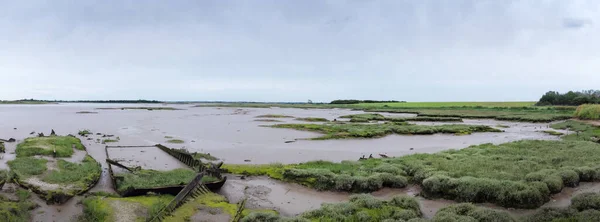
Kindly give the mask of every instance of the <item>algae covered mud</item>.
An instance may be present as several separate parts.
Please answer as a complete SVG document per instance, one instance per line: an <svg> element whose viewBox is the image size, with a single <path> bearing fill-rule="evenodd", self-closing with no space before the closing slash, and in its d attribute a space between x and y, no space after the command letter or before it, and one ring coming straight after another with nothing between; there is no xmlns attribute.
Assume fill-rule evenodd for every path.
<svg viewBox="0 0 600 222"><path fill-rule="evenodd" d="M488 202L500 206L512 207L500 199L501 194L493 192L486 194L490 199L465 199L463 194L448 191L452 186L470 183L460 177L476 177L474 184L490 182L477 180L484 173L470 170L480 162L468 162L480 156L469 156L474 148L467 148L465 152L435 154L427 160L419 159L420 155L482 144L481 148L522 140L536 140L530 143L517 141L525 147L542 142L537 140L561 140L558 133L565 134L565 138L593 137L595 130L571 123L541 123L417 115L412 113L366 112L361 110L339 109L200 107L188 105L135 104L46 104L42 105L0 105L0 138L9 141L2 144L6 152L0 162L0 168L11 171L6 177L20 184L21 189L12 183L1 193L9 198L28 188L38 194L25 198L12 198L10 204L24 211L38 205L35 214L30 215L35 222L68 218L91 221L142 220L153 218L174 198L174 194L134 197L118 197L117 193L125 193L127 187L182 186L194 175L186 165L157 150L131 146L153 146L160 143L192 152L205 153L197 156L204 161L223 161L231 165L225 167L235 174L271 176L241 178L234 174L217 195L205 195L176 210L166 221L207 221L206 215L212 215L208 221L228 221L239 215L244 221L329 220L337 221L343 214L342 208L353 209L348 215L357 220L413 220L439 217L435 213L453 211L452 201ZM523 195L540 187L542 183L551 188L547 193L539 191L536 201L526 206L540 206L554 195L562 194L567 201L572 196L559 192L574 184L565 179L558 188L557 177L573 178L572 171L579 174L579 181L595 181L595 177L583 177L595 155L588 155L589 159L580 166L560 157L547 157L551 163L562 162L573 168L546 170L546 163L531 167L531 171L510 179L510 187L523 190ZM131 169L142 168L133 174L116 169L112 180L108 170L107 157ZM40 192L65 187L72 198ZM371 192L378 200L365 196L350 197L349 192ZM505 157L494 154L497 159L483 161L501 166ZM445 198L439 201L421 198L411 199L418 193L428 198ZM460 212L483 211L470 206L460 206L467 209ZM589 145L572 151L586 154ZM245 210L237 211L237 203L246 203ZM356 161L369 156L389 158ZM487 179L508 179L500 173ZM532 158L521 160L524 164L539 161ZM344 203L320 208L322 203ZM381 206L387 210L376 211L373 206ZM472 167L460 167L459 161ZM254 167L247 164L271 164ZM573 142L565 147L582 145ZM27 184L38 186L37 191ZM276 210L282 217L273 216ZM50 129L58 134L50 136ZM115 146L109 152L106 146ZM492 216L497 214L483 209ZM439 165L427 165L428 161Z"/></svg>

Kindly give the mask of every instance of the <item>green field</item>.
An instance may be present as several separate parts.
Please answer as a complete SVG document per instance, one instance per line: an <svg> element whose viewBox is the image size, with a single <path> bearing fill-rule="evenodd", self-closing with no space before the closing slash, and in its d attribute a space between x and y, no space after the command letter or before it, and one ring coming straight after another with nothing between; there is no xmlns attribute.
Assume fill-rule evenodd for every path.
<svg viewBox="0 0 600 222"><path fill-rule="evenodd" d="M362 107L380 107L403 108L428 108L451 107L529 107L533 106L536 102L406 102L402 103L367 103L353 104L349 106Z"/></svg>

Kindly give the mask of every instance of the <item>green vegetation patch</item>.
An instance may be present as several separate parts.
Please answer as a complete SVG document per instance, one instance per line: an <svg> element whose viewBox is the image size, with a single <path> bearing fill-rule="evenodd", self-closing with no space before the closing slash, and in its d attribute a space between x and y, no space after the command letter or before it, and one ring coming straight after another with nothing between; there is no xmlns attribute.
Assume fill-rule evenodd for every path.
<svg viewBox="0 0 600 222"><path fill-rule="evenodd" d="M318 209L309 211L301 214L293 218L284 218L277 215L263 212L256 212L242 218L241 222L274 221L364 221L414 221L421 218L421 211L418 203L414 198L406 196L396 196L388 200L379 200L368 194L351 195L349 202L330 204L324 204Z"/></svg>
<svg viewBox="0 0 600 222"><path fill-rule="evenodd" d="M559 136L564 135L563 133L552 130L543 130L545 131L541 131L550 135Z"/></svg>
<svg viewBox="0 0 600 222"><path fill-rule="evenodd" d="M185 141L180 139L171 139L166 141L168 142L167 143L181 144L186 142Z"/></svg>
<svg viewBox="0 0 600 222"><path fill-rule="evenodd" d="M578 106L575 112L575 116L579 119L586 120L600 120L600 104L584 104L586 105L582 105Z"/></svg>
<svg viewBox="0 0 600 222"><path fill-rule="evenodd" d="M79 130L78 135L86 137L85 136L92 134L92 132L90 130L86 129L82 130Z"/></svg>
<svg viewBox="0 0 600 222"><path fill-rule="evenodd" d="M368 192L387 187L404 187L408 180L423 187L421 195L432 198L442 198L465 202L487 202L506 207L525 208L536 208L548 201L551 194L560 192L563 187L575 187L581 182L600 181L600 144L584 141L583 137L570 137L566 140L558 141L526 140L497 145L487 144L472 146L459 150L450 150L432 154L416 154L394 158L378 159L369 159L361 161L344 161L338 164L326 161L315 161L299 164L283 165L279 164L261 165L225 165L224 168L233 173L251 175L267 175L276 179L298 183L320 190L336 190L356 192ZM570 127L582 130L581 135L586 135L598 131L597 127L573 121Z"/></svg>
<svg viewBox="0 0 600 222"><path fill-rule="evenodd" d="M170 195L154 195L150 196L141 196L121 198L115 197L89 196L82 201L83 207L83 214L79 219L79 221L102 222L119 221L117 218L131 215L120 215L120 213L130 214L134 213L136 217L136 221L144 221L158 214L159 211L171 201L172 201L174 197ZM120 202L117 204L114 202Z"/></svg>
<svg viewBox="0 0 600 222"><path fill-rule="evenodd" d="M573 115L573 110L569 109L549 108L473 108L410 108L397 109L374 107L365 108L365 111L374 112L407 113L413 113L418 115L418 117L450 117L476 119L493 119L507 121L534 122L549 122L570 119Z"/></svg>
<svg viewBox="0 0 600 222"><path fill-rule="evenodd" d="M575 131L575 133L571 133L567 135L560 137L564 140L573 140L577 141L580 140L587 141L598 142L600 138L600 126L595 126L581 122L572 120L567 121L550 125L551 128Z"/></svg>
<svg viewBox="0 0 600 222"><path fill-rule="evenodd" d="M238 205L236 204L229 203L225 197L215 193L209 193L203 194L190 201L189 201L180 207L170 216L165 218L163 221L168 222L191 221L191 218L202 209L207 209L210 211L219 211L229 216L231 220L235 215L237 213ZM272 214L277 215L277 212L272 210L248 209L244 209L242 212L242 217L246 216L253 212L267 212Z"/></svg>
<svg viewBox="0 0 600 222"><path fill-rule="evenodd" d="M74 152L73 148L80 150L85 150L85 148L79 139L75 137L69 136L49 136L47 137L33 137L27 138L22 142L17 145L16 151L17 157L24 157L38 155L43 155L52 156L56 149L56 157L70 157Z"/></svg>
<svg viewBox="0 0 600 222"><path fill-rule="evenodd" d="M583 193L574 197L571 201L571 205L566 208L543 208L538 211L534 214L525 218L524 217L524 221L531 222L560 221L600 221L600 193Z"/></svg>
<svg viewBox="0 0 600 222"><path fill-rule="evenodd" d="M351 122L360 122L379 121L402 122L412 121L417 122L415 121L426 122L462 122L462 118L452 117L444 117L422 116L412 117L406 118L390 117L386 117L380 114L366 113L368 114L357 114L341 116L338 118L349 118Z"/></svg>
<svg viewBox="0 0 600 222"><path fill-rule="evenodd" d="M103 144L108 143L112 143L119 142L119 140L115 139L106 139L102 140L102 142Z"/></svg>
<svg viewBox="0 0 600 222"><path fill-rule="evenodd" d="M212 161L218 160L218 158L214 156L213 156L209 153L193 153L193 157L197 159L203 159L207 160Z"/></svg>
<svg viewBox="0 0 600 222"><path fill-rule="evenodd" d="M428 126L403 123L368 124L361 124L354 123L350 124L278 124L270 126L276 128L285 128L308 131L317 132L325 135L313 139L317 140L330 139L357 138L377 138L392 134L425 135L440 133L448 133L461 135L468 134L475 132L502 132L502 131L488 126L480 125L467 125L455 124L432 126Z"/></svg>
<svg viewBox="0 0 600 222"><path fill-rule="evenodd" d="M275 119L256 119L253 121L260 122L283 122L283 121Z"/></svg>
<svg viewBox="0 0 600 222"><path fill-rule="evenodd" d="M0 221L17 222L27 222L31 221L31 211L37 207L36 204L29 200L30 195L28 191L20 189L16 191L18 199L17 201L11 200L0 194Z"/></svg>
<svg viewBox="0 0 600 222"><path fill-rule="evenodd" d="M294 120L309 122L329 122L329 120L325 118L311 117L308 117L304 118L297 118Z"/></svg>
<svg viewBox="0 0 600 222"><path fill-rule="evenodd" d="M266 115L261 115L254 117L257 118L295 118L292 116L277 114L264 114Z"/></svg>
<svg viewBox="0 0 600 222"><path fill-rule="evenodd" d="M55 184L69 185L73 185L77 188L82 189L86 189L92 185L100 178L101 174L101 167L99 163L94 160L91 156L87 155L81 163L73 163L60 159L57 160L58 170L53 170L48 172L42 179L42 181Z"/></svg>
<svg viewBox="0 0 600 222"><path fill-rule="evenodd" d="M16 173L19 178L24 179L28 178L32 176L39 175L43 174L47 169L46 165L47 161L46 159L40 159L32 157L19 157L14 160L8 161L7 165L8 164L12 172Z"/></svg>
<svg viewBox="0 0 600 222"><path fill-rule="evenodd" d="M136 171L132 173L120 173L115 176L123 178L118 180L116 186L118 192L123 192L129 189L155 188L173 186L186 185L196 176L196 172L192 170L188 169L176 169L168 171L144 170ZM206 179L203 178L203 181L208 180L216 181L217 179L206 176L205 175Z"/></svg>
<svg viewBox="0 0 600 222"><path fill-rule="evenodd" d="M6 151L5 145L4 142L0 141L0 153L5 153Z"/></svg>

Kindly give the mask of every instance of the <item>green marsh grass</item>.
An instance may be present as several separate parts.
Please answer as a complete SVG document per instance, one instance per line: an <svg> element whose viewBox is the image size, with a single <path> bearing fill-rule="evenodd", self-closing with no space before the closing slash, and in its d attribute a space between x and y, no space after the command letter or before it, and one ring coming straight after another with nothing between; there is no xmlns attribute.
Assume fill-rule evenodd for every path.
<svg viewBox="0 0 600 222"><path fill-rule="evenodd" d="M168 171L144 170L136 171L132 173L120 173L116 175L124 177L122 180L118 180L116 186L118 191L124 191L131 187L136 188L152 188L172 186L186 185L196 176L196 172L192 170L188 169L176 169ZM218 180L217 178L208 176L204 176L202 182L214 182Z"/></svg>
<svg viewBox="0 0 600 222"><path fill-rule="evenodd" d="M30 193L25 190L20 189L16 191L18 197L18 201L8 199L4 195L0 195L0 221L15 222L27 222L31 221L31 211L37 207L36 204L29 200Z"/></svg>
<svg viewBox="0 0 600 222"><path fill-rule="evenodd" d="M562 221L575 221L579 222L596 221L600 221L600 193L582 193L574 197L571 201L571 206L564 208L542 208L532 215L523 218L523 221L530 222Z"/></svg>
<svg viewBox="0 0 600 222"><path fill-rule="evenodd" d="M83 210L83 214L79 217L79 221L100 222L105 222L118 221L118 217L127 216L125 215L118 215L115 213L119 210L113 208L116 206L121 206L131 204L140 208L137 212L146 212L144 213L136 213L136 221L145 221L157 213L159 209L160 209L171 201L174 197L170 195L146 195L148 196L125 197L126 198L115 197L89 196L82 200ZM113 205L112 202L122 202L118 205Z"/></svg>
<svg viewBox="0 0 600 222"><path fill-rule="evenodd" d="M55 184L74 185L79 188L84 189L92 184L97 181L101 174L102 169L99 163L94 160L91 156L87 155L81 163L72 163L61 159L57 160L58 170L53 170L48 172L48 174L43 177L42 181Z"/></svg>
<svg viewBox="0 0 600 222"><path fill-rule="evenodd" d="M195 153L193 154L194 158L199 159L203 159L207 160L212 161L218 160L218 158L213 156L208 153Z"/></svg>
<svg viewBox="0 0 600 222"><path fill-rule="evenodd" d="M185 143L185 141L180 139L171 139L166 141L168 142L166 143L180 144Z"/></svg>
<svg viewBox="0 0 600 222"><path fill-rule="evenodd" d="M462 135L469 134L476 132L502 132L502 131L488 126L478 125L465 125L455 124L432 126L418 125L401 122L399 123L369 124L359 124L355 123L347 124L277 124L268 127L279 128L285 128L322 133L325 135L312 139L316 140L354 138L377 138L392 134L425 135L440 133L446 133Z"/></svg>
<svg viewBox="0 0 600 222"><path fill-rule="evenodd" d="M305 163L284 165L280 164L260 165L224 165L223 167L232 173L252 175L267 175L276 179L302 184L320 190L332 190L356 192L369 192L386 187L404 187L408 182L421 185L422 189L421 195L430 198L442 198L465 202L487 202L506 207L523 208L537 208L549 200L551 194L560 192L564 187L575 187L581 182L600 181L600 144L587 141L582 136L578 137L571 134L560 141L527 140L501 144L484 144L457 150L450 150L432 154L418 154L386 159L371 159L360 161L343 161L339 163L324 161L313 161ZM558 126L564 127L569 126L583 131L579 135L590 135L600 128L573 121L562 123Z"/></svg>
<svg viewBox="0 0 600 222"><path fill-rule="evenodd" d="M229 203L227 199L223 196L215 193L210 192L210 193L203 194L190 201L187 202L176 210L173 214L167 217L162 221L167 222L173 222L188 221L201 209L218 209L224 213L229 215L233 219L237 211L238 206L237 204ZM253 212L259 212L268 213L276 215L277 212L273 210L249 209L244 209L242 212L242 217L246 216Z"/></svg>
<svg viewBox="0 0 600 222"><path fill-rule="evenodd" d="M257 118L295 118L292 116L277 114L264 114L266 115L261 115L254 117Z"/></svg>
<svg viewBox="0 0 600 222"><path fill-rule="evenodd" d="M260 122L283 122L283 121L275 119L256 119L253 121Z"/></svg>
<svg viewBox="0 0 600 222"><path fill-rule="evenodd" d="M307 122L329 122L329 120L325 118L311 117L308 117L304 118L295 118L295 120Z"/></svg>
<svg viewBox="0 0 600 222"><path fill-rule="evenodd" d="M27 138L22 142L17 145L16 151L17 157L24 157L38 155L43 155L52 156L55 149L56 151L56 157L70 157L74 153L73 148L80 150L85 150L85 148L79 139L71 136L50 136L48 137L33 137Z"/></svg>
<svg viewBox="0 0 600 222"><path fill-rule="evenodd" d="M8 164L12 172L16 173L17 177L24 179L28 178L32 176L39 175L43 174L47 169L46 165L47 161L46 159L40 159L32 157L19 157L14 160L8 161L7 165Z"/></svg>
<svg viewBox="0 0 600 222"><path fill-rule="evenodd" d="M600 104L586 104L578 106L575 112L575 116L579 119L586 120L600 120Z"/></svg>
<svg viewBox="0 0 600 222"><path fill-rule="evenodd" d="M541 131L550 135L559 136L565 135L562 133L557 131L551 130L543 130L545 131Z"/></svg>

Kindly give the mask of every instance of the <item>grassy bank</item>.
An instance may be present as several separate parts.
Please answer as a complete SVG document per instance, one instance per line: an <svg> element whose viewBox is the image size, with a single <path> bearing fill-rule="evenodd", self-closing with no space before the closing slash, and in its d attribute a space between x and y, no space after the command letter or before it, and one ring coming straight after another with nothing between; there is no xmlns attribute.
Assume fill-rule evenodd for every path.
<svg viewBox="0 0 600 222"><path fill-rule="evenodd" d="M329 122L329 120L325 118L311 117L308 117L304 118L295 118L295 120L307 122Z"/></svg>
<svg viewBox="0 0 600 222"><path fill-rule="evenodd" d="M533 122L551 122L553 121L569 119L573 117L573 110L568 109L540 108L464 108L406 108L400 109L384 108L370 107L363 110L370 112L410 113L418 114L418 117L450 117L476 119L492 119L508 121Z"/></svg>
<svg viewBox="0 0 600 222"><path fill-rule="evenodd" d="M414 113L420 116L439 117L474 118L490 118L499 120L531 122L548 122L572 118L576 107L562 106L554 106L546 107L532 106L535 102L429 102L420 103L410 102L405 103L371 103L349 104L284 104L262 103L219 103L198 105L198 107L237 107L260 108L280 107L285 108L321 109L342 108L376 112L407 113Z"/></svg>
<svg viewBox="0 0 600 222"><path fill-rule="evenodd" d="M150 111L157 110L182 110L177 108L171 107L105 107L103 108L97 108L95 109L102 110L146 110Z"/></svg>
<svg viewBox="0 0 600 222"><path fill-rule="evenodd" d="M575 112L575 116L579 119L586 120L600 120L600 105L596 104L584 104L586 105L582 105L578 106Z"/></svg>
<svg viewBox="0 0 600 222"><path fill-rule="evenodd" d="M267 175L276 179L302 184L320 190L332 190L358 192L368 192L387 187L404 187L409 181L422 186L423 190L421 194L426 197L451 199L462 202L488 202L507 207L524 208L536 208L549 200L551 194L560 192L565 186L573 187L584 181L600 181L600 144L585 141L583 136L598 132L600 128L573 121L581 125L572 125L583 130L578 138L575 134L567 135L563 141L553 141L526 140L497 145L487 144L472 146L459 150L450 150L432 154L418 154L386 159L370 159L362 161L345 161L338 163L323 161L315 161L299 164L283 165L279 164L261 165L227 165L223 167L233 173L251 175Z"/></svg>
<svg viewBox="0 0 600 222"><path fill-rule="evenodd" d="M343 118L350 119L350 122L360 122L379 121L402 122L413 121L440 122L462 122L462 119L454 117L437 117L421 116L405 118L391 117L387 117L380 114L374 113L368 113L364 114L357 114L340 116L339 118Z"/></svg>
<svg viewBox="0 0 600 222"><path fill-rule="evenodd" d="M420 135L426 135L440 133L448 133L461 135L470 134L474 132L501 132L503 131L488 126L478 125L461 125L457 124L449 125L427 126L411 124L403 122L397 123L371 124L359 124L355 123L347 124L278 124L270 126L276 128L285 128L322 133L325 135L313 139L317 140L330 139L357 138L373 138L382 137L391 134Z"/></svg>
<svg viewBox="0 0 600 222"><path fill-rule="evenodd" d="M79 139L75 137L69 136L49 136L47 137L33 137L27 138L22 142L17 145L16 150L17 157L24 157L37 155L41 155L52 156L56 150L56 157L70 157L74 152L73 148L80 150L85 150L85 148Z"/></svg>

